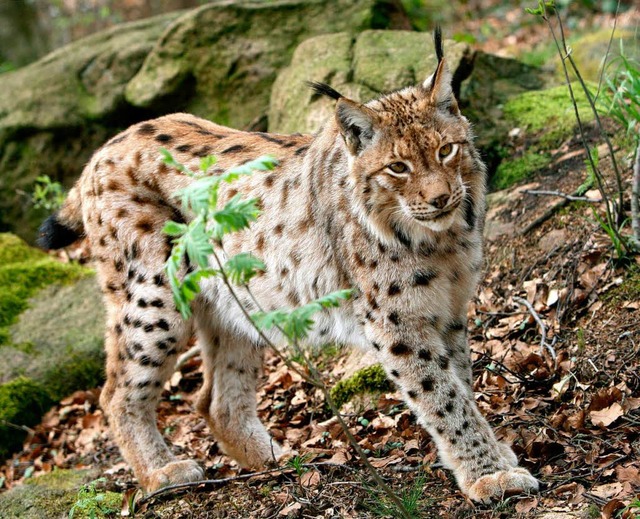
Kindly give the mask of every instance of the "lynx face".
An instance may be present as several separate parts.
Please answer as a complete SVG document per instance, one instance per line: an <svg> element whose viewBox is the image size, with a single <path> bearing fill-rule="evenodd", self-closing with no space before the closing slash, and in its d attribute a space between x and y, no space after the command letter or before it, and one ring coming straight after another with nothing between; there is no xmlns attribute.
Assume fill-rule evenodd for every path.
<svg viewBox="0 0 640 519"><path fill-rule="evenodd" d="M439 67L434 76L418 87L407 88L362 106L343 98L339 99L336 117L351 156L349 162L353 187L364 214L373 228L388 226L409 235L420 235L428 231L441 232L450 228L458 218L463 219L460 208L472 185L481 190L483 171L478 171L471 148L473 137L468 121L460 113L451 89L447 70Z"/></svg>

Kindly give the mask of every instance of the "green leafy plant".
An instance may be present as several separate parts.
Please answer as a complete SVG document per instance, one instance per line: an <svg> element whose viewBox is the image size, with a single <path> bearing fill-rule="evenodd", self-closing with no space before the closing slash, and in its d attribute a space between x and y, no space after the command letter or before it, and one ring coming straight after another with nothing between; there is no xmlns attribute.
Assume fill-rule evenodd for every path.
<svg viewBox="0 0 640 519"><path fill-rule="evenodd" d="M424 500L424 487L426 483L426 475L420 474L409 488L399 494L400 499L410 518L417 519L424 517L424 513L429 504L429 500ZM396 517L396 507L385 498L372 493L372 502L369 508L377 515L383 517Z"/></svg>
<svg viewBox="0 0 640 519"><path fill-rule="evenodd" d="M587 177L581 188L588 184L591 179L597 187L604 203L605 217L596 216L596 220L611 239L617 258L622 259L634 251L633 242L621 234L626 218L624 208L624 192L621 172L618 166L612 143L601 121L599 111L596 106L596 97L587 86L573 57L571 50L566 41L562 17L554 0L538 0L537 8L526 8L526 12L542 18L548 26L560 58L565 80L571 99L577 123L582 144L587 154ZM584 123L579 111L570 75L575 76L578 86L583 92L595 121L601 137L608 149L615 180L616 188L612 193L607 180L598 166L598 156L593 151L587 139ZM555 27L552 21L552 17L555 18Z"/></svg>
<svg viewBox="0 0 640 519"><path fill-rule="evenodd" d="M99 491L97 487L104 484L107 480L104 478L100 478L82 486L78 492L77 497L68 514L69 519L80 518L96 519L104 517L112 516L120 513L122 500L121 494L113 492L105 492Z"/></svg>
<svg viewBox="0 0 640 519"><path fill-rule="evenodd" d="M309 467L305 465L311 457L309 454L304 454L302 455L297 455L290 458L286 461L286 467L290 468L296 471L296 473L300 478L304 474L309 471Z"/></svg>
<svg viewBox="0 0 640 519"><path fill-rule="evenodd" d="M52 181L50 177L46 175L37 177L31 197L32 202L35 208L42 209L52 212L60 209L65 199L65 193L61 184L56 181Z"/></svg>

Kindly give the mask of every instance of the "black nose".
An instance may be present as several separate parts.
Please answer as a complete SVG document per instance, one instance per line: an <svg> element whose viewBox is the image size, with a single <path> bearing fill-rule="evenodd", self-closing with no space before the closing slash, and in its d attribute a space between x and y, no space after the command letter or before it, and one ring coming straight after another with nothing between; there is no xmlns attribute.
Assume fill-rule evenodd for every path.
<svg viewBox="0 0 640 519"><path fill-rule="evenodd" d="M449 196L450 195L444 194L429 200L429 204L437 208L437 209L441 209L445 207L447 204L449 200Z"/></svg>

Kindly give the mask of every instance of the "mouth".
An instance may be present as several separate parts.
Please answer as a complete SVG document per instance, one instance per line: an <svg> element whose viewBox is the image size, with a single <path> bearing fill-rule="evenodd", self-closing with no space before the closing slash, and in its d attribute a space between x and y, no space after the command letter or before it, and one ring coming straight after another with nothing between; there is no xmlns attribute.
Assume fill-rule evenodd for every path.
<svg viewBox="0 0 640 519"><path fill-rule="evenodd" d="M420 213L412 213L411 216L416 220L422 223L433 222L440 222L445 220L452 215L458 207L459 203L450 206L441 210L435 215L432 211L428 214Z"/></svg>

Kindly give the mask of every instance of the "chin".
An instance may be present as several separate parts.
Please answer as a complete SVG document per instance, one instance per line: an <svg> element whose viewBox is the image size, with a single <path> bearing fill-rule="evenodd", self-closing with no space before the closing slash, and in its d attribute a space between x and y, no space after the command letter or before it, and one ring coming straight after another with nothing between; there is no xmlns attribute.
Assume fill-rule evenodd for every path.
<svg viewBox="0 0 640 519"><path fill-rule="evenodd" d="M450 213L437 219L429 220L421 220L415 219L415 222L421 226L435 232L442 232L448 230L453 224L455 219L455 215L456 211L451 211Z"/></svg>

